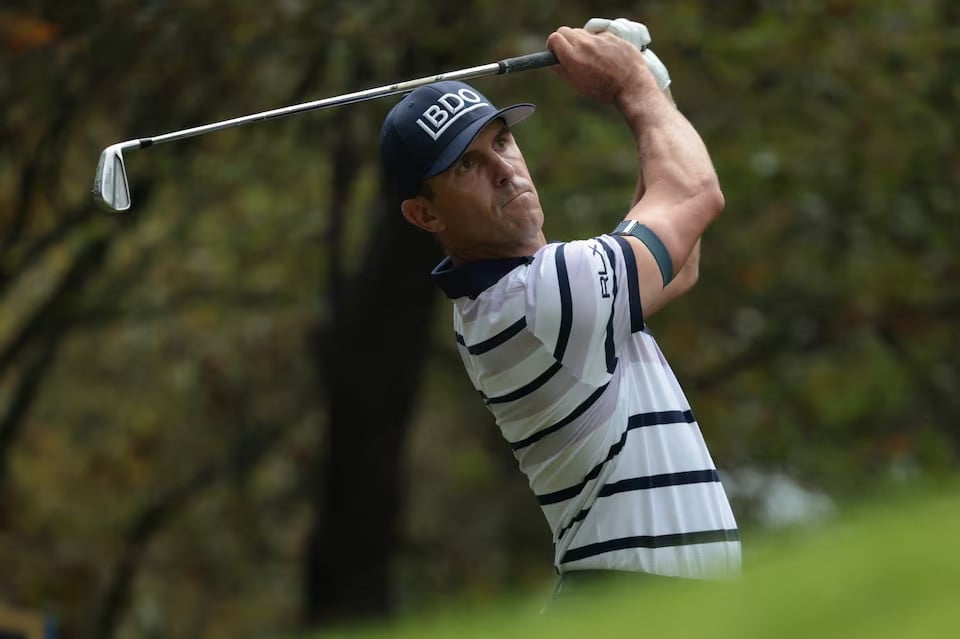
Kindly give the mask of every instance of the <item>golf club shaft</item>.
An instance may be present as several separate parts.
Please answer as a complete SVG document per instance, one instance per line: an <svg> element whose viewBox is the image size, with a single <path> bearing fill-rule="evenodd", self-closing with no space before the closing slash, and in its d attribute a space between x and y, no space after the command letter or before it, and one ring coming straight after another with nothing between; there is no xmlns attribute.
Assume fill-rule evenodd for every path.
<svg viewBox="0 0 960 639"><path fill-rule="evenodd" d="M504 74L539 68L556 64L558 60L551 51L543 51L487 64L420 78L337 96L270 110L151 137L131 140L129 145L124 142L124 148L145 148L152 145L189 138L224 129L243 125L257 121L280 118L298 113L348 104L387 96L408 91L430 83L447 80L460 80L488 75Z"/></svg>
<svg viewBox="0 0 960 639"><path fill-rule="evenodd" d="M557 59L551 51L544 51L483 65L411 80L334 97L294 105L146 138L128 140L114 144L104 149L100 157L91 193L95 202L105 210L114 211L125 211L131 207L130 194L123 155L124 151L140 149L163 143L192 137L261 120L273 119L312 110L359 102L408 91L420 86L443 80L459 80L487 75L504 74L539 68L557 64Z"/></svg>

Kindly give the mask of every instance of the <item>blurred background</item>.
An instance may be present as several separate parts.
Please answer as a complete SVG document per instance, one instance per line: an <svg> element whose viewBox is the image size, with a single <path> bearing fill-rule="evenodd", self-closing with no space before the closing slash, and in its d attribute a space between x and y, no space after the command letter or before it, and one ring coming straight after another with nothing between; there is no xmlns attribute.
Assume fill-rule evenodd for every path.
<svg viewBox="0 0 960 639"><path fill-rule="evenodd" d="M126 154L134 207L123 215L97 210L88 195L99 154L108 144L541 50L550 31L598 16L627 16L650 26L654 49L672 72L674 98L708 144L726 196L726 212L705 236L699 286L650 322L693 405L748 541L766 530L816 525L890 484L954 474L960 451L960 304L957 203L960 198L960 5L949 0L772 0L605 2L562 0L428 2L40 0L4 3L0 11L0 570L0 604L48 617L69 637L264 637L427 609L452 597L493 598L514 589L548 589L553 579L550 532L509 451L462 370L451 331L450 307L427 276L441 256L432 238L411 229L381 192L377 135L392 98L266 122ZM629 130L612 108L581 100L550 70L473 81L497 104L533 100L539 111L515 130L545 205L547 239L568 240L604 233L624 216L638 169Z"/></svg>

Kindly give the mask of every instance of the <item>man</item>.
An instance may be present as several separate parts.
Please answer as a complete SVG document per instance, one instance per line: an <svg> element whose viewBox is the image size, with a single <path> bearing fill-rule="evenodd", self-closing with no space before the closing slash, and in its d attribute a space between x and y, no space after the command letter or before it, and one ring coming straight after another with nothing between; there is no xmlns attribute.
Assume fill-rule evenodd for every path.
<svg viewBox="0 0 960 639"><path fill-rule="evenodd" d="M539 196L510 128L534 111L533 105L521 104L498 110L477 91L460 82L440 82L407 94L388 114L381 133L381 152L385 170L402 201L402 213L410 223L436 235L448 255L432 275L453 303L456 339L468 376L494 416L535 493L553 533L556 569L562 578L594 571L624 571L676 577L707 578L737 574L741 550L735 520L694 416L677 381L644 320L696 283L700 236L724 205L711 160L699 136L664 94L670 75L648 48L649 34L639 23L593 19L583 29L559 28L546 42L559 60L558 72L577 92L617 107L635 136L641 168L634 204L614 233L582 241L546 244Z"/></svg>

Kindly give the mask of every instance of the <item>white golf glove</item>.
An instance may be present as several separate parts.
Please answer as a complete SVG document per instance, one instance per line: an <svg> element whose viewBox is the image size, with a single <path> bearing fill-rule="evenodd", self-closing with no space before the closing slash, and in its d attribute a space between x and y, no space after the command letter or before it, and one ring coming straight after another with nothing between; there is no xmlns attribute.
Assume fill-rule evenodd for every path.
<svg viewBox="0 0 960 639"><path fill-rule="evenodd" d="M583 27L587 32L596 34L607 31L632 44L640 50L648 67L656 79L662 91L666 91L671 82L669 73L665 66L648 46L652 41L647 27L640 23L621 18L613 20L602 18L591 18Z"/></svg>

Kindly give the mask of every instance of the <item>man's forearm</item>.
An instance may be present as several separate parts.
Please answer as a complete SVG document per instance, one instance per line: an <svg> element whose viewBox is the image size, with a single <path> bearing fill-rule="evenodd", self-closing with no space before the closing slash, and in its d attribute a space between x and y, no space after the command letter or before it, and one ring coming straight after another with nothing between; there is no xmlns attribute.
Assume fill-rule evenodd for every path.
<svg viewBox="0 0 960 639"><path fill-rule="evenodd" d="M690 255L684 263L673 282L667 288L671 287L676 290L674 295L669 295L668 299L678 297L689 290L696 283L699 271L700 253L700 240L697 240ZM633 195L633 200L630 204L630 208L635 207L646 191L646 186L643 179L643 164L637 173L637 188ZM677 105L669 86L663 92L667 97L675 109ZM690 276L692 271L692 280Z"/></svg>
<svg viewBox="0 0 960 639"><path fill-rule="evenodd" d="M621 97L618 107L634 134L637 141L641 172L641 178L647 189L656 184L659 188L672 190L682 195L695 195L706 185L716 183L716 175L708 153L699 135L666 95L653 95L649 92L625 91Z"/></svg>
<svg viewBox="0 0 960 639"><path fill-rule="evenodd" d="M674 273L681 269L696 242L710 223L723 208L723 199L713 166L704 144L693 127L662 92L650 90L650 83L642 81L621 91L616 103L636 137L641 169L637 192L641 196L627 217L647 225L659 235L671 256Z"/></svg>
<svg viewBox="0 0 960 639"><path fill-rule="evenodd" d="M698 240L687 259L678 273L674 281L669 285L677 289L683 289L678 291L674 297L682 294L688 290L695 284L698 277L698 273L700 249L700 241ZM645 192L645 185L642 168L638 173L635 193L631 205L631 209L640 201ZM672 104L676 109L676 104L669 87L664 90L664 93ZM690 276L692 271L692 279Z"/></svg>
<svg viewBox="0 0 960 639"><path fill-rule="evenodd" d="M634 197L631 203L631 208L637 204L643 196L645 192L645 185L642 167L642 163L639 170ZM668 98L675 108L676 106L673 96L669 87L664 90L664 93Z"/></svg>

